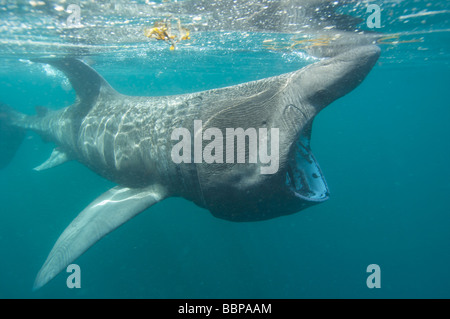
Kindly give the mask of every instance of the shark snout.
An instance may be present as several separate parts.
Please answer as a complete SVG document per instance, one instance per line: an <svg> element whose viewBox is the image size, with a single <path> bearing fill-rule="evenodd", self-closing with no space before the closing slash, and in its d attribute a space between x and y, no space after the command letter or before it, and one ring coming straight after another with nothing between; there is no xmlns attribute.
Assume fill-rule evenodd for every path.
<svg viewBox="0 0 450 319"><path fill-rule="evenodd" d="M355 48L333 57L312 65L293 75L290 94L297 88L301 98L299 103L288 113L286 111L286 117L297 118L297 123L302 123L299 131L292 130L295 134L290 135L289 142L290 148L287 165L286 178L286 186L297 199L309 202L321 202L327 200L329 196L329 192L327 184L320 168L310 148L310 139L314 117L325 107L354 89L362 82L375 64L380 54L380 49L376 46L370 45Z"/></svg>
<svg viewBox="0 0 450 319"><path fill-rule="evenodd" d="M316 114L334 101L350 92L354 89L363 81L375 64L380 55L380 48L374 45L368 45L354 48L349 50L334 57L322 61L311 66L300 73L295 81L298 85L300 94L303 98L304 103L313 106Z"/></svg>
<svg viewBox="0 0 450 319"><path fill-rule="evenodd" d="M361 83L371 70L377 61L380 55L380 48L375 45L371 45L365 46L358 47L338 55L333 63L336 65L336 74L338 79L342 82L344 91L343 95L348 93Z"/></svg>
<svg viewBox="0 0 450 319"><path fill-rule="evenodd" d="M347 51L335 57L337 60L348 61L357 61L358 59L360 65L368 67L369 68L368 72L372 68L379 57L381 51L379 47L375 45L369 45L365 46L361 46Z"/></svg>

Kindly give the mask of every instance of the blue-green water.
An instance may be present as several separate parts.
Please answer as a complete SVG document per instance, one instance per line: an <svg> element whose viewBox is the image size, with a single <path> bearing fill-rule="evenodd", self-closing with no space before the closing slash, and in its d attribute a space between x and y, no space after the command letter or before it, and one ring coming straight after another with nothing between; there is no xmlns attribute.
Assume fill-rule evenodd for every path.
<svg viewBox="0 0 450 319"><path fill-rule="evenodd" d="M235 223L215 218L208 212L183 199L171 198L155 205L105 237L74 262L81 267L81 289L68 289L66 285L67 273L63 272L37 292L31 290L34 279L55 241L67 225L93 200L114 185L75 161L46 171L38 172L31 170L47 159L54 147L30 132L10 165L0 172L0 298L450 298L450 142L450 104L448 100L450 77L449 32L435 32L419 43L381 45L382 57L364 82L355 90L326 108L315 120L311 145L325 175L332 195L328 201L295 214L261 222ZM143 54L98 54L86 58L119 92L132 95L162 95L184 93L235 84L295 70L310 62L294 52L262 50L191 50L181 47L173 52L158 43L158 49L132 49ZM22 112L32 114L36 105L58 108L72 104L75 95L62 75L52 73L41 65L25 62L27 54L3 55L0 77L1 101ZM381 269L381 289L369 289L366 284L368 264L378 264Z"/></svg>

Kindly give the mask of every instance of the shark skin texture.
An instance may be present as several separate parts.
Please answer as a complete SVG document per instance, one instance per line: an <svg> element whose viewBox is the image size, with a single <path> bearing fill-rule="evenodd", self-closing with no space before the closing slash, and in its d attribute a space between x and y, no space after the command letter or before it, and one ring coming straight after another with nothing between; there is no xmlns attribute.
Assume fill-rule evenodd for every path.
<svg viewBox="0 0 450 319"><path fill-rule="evenodd" d="M374 45L365 45L350 49L333 57L319 61L294 72L228 87L188 94L167 96L129 96L118 93L92 68L76 58L37 58L33 62L49 64L65 73L77 95L74 105L54 111L40 110L37 115L23 115L4 105L0 106L0 125L16 131L13 145L0 145L11 150L7 159L0 158L2 163L8 163L23 138L25 129L37 132L43 139L54 143L56 147L49 159L34 169L41 171L71 160L77 160L101 176L118 184L86 207L61 234L35 279L34 290L43 286L100 239L124 223L163 199L175 196L184 198L208 210L216 217L237 222L259 221L295 213L328 199L329 191L321 170L310 149L310 138L314 117L330 103L352 91L363 81L375 64L380 54L380 49ZM176 142L171 137L173 131L180 127L194 133L194 121L202 121L201 133L212 127L225 132L227 128L262 128L279 130L278 170L270 174L261 174L261 167L268 165L260 162L230 163L183 162L175 163L170 155ZM246 148L245 159L251 155Z"/></svg>

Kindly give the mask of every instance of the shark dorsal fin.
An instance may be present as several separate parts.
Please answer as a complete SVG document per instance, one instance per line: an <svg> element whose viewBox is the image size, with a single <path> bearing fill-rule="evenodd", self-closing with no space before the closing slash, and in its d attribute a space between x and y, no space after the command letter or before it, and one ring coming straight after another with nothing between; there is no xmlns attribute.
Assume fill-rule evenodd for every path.
<svg viewBox="0 0 450 319"><path fill-rule="evenodd" d="M51 65L64 73L68 78L72 86L76 93L78 101L77 106L77 111L81 113L86 113L100 94L120 94L112 88L104 78L88 65L75 58L67 57L65 58L42 58L32 59L33 62L43 63Z"/></svg>
<svg viewBox="0 0 450 319"><path fill-rule="evenodd" d="M48 108L41 106L37 106L35 107L36 115L39 117L43 117L47 115L50 111Z"/></svg>

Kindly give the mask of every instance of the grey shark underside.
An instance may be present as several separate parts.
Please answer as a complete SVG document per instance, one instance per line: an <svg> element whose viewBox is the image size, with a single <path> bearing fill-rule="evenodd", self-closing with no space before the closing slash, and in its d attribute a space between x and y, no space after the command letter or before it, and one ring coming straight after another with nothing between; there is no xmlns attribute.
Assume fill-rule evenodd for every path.
<svg viewBox="0 0 450 319"><path fill-rule="evenodd" d="M351 91L361 83L377 61L380 51L377 46L361 46L290 73L229 87L182 95L152 97L123 95L114 90L98 73L82 62L73 58L57 59L40 59L35 61L50 64L66 73L77 95L76 102L71 106L55 111L39 110L38 115L30 116L18 113L4 105L0 106L0 146L10 151L0 155L0 163L5 166L22 140L24 130L34 130L46 140L55 143L56 147L49 160L35 169L40 170L47 169L69 160L77 160L102 176L118 184L86 207L64 231L57 241L37 276L34 286L35 290L43 286L102 237L159 201L172 196L183 197L210 211L214 216L233 221L257 221L294 213L328 199L328 189L320 169L311 152L309 143L313 119L327 105ZM175 163L170 156L175 143L170 136L175 129L182 127L194 132L194 120L202 120L204 133L208 128L217 128L224 131L228 128L279 128L279 170L273 174L261 174L262 163ZM245 158L249 159L249 150L245 149ZM5 142L5 135L14 137Z"/></svg>

